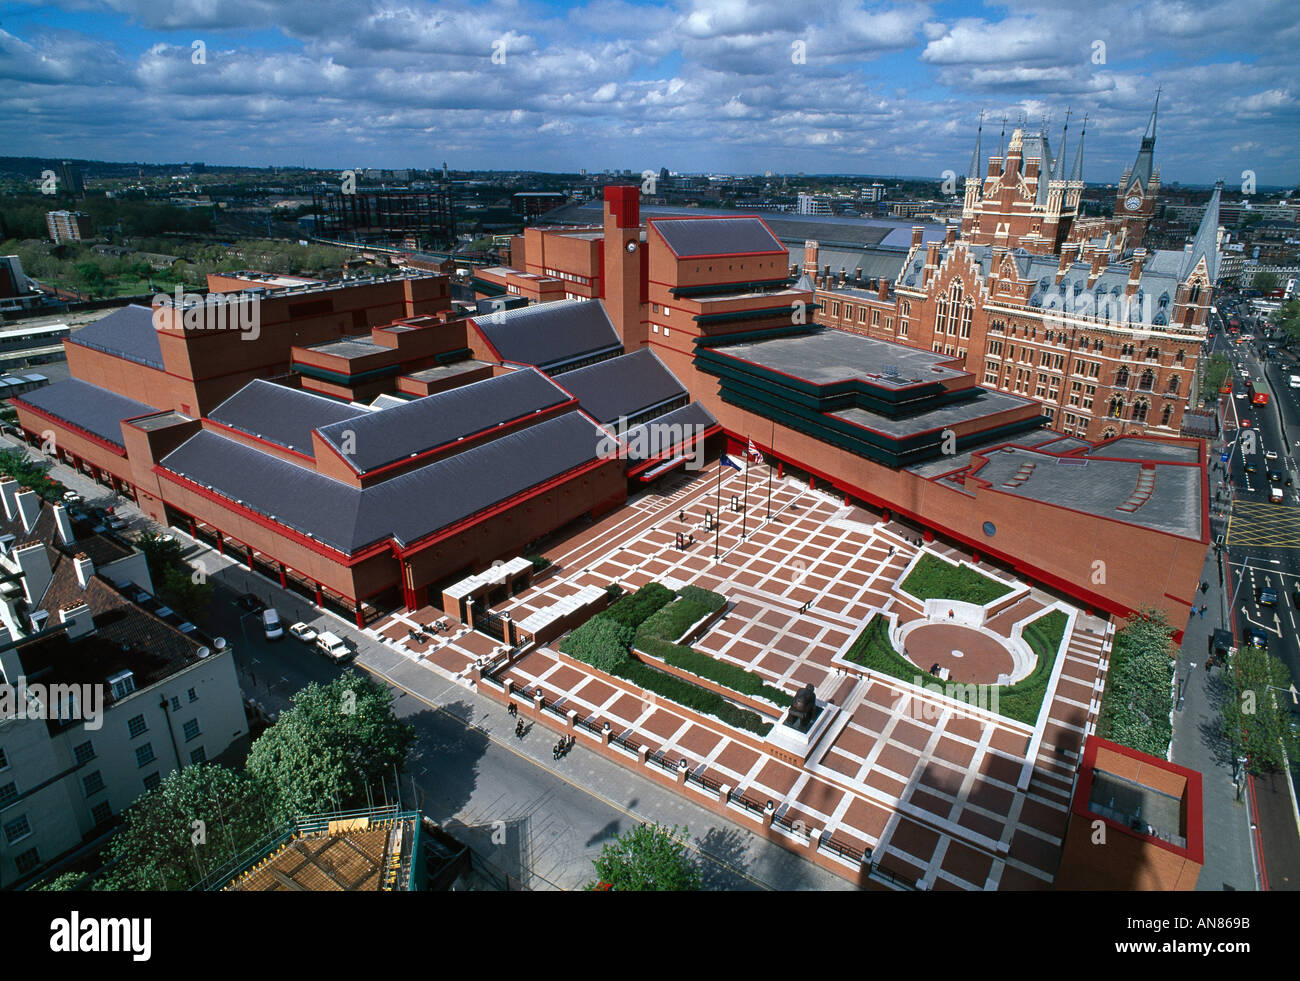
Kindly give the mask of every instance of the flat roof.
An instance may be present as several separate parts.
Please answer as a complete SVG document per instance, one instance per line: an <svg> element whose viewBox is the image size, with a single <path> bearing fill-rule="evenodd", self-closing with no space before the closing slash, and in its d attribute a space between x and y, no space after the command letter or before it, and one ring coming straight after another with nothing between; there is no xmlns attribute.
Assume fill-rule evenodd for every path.
<svg viewBox="0 0 1300 981"><path fill-rule="evenodd" d="M430 367L402 376L413 380L424 382L442 380L482 368L490 367L489 363L473 359L468 359L460 361Z"/></svg>
<svg viewBox="0 0 1300 981"><path fill-rule="evenodd" d="M381 351L390 351L391 349L377 344L368 338L362 338L358 337L310 346L307 350L331 356L347 359L358 358L371 355Z"/></svg>
<svg viewBox="0 0 1300 981"><path fill-rule="evenodd" d="M192 418L174 410L167 410L156 415L132 421L131 426L146 431L154 431L164 429L179 423L195 421Z"/></svg>
<svg viewBox="0 0 1300 981"><path fill-rule="evenodd" d="M998 413L1022 408L1034 404L1032 400L1008 394L977 388L973 397L940 405L914 414L892 417L856 407L826 414L895 438L900 438L979 419ZM954 468L953 455L944 458L950 469Z"/></svg>
<svg viewBox="0 0 1300 981"><path fill-rule="evenodd" d="M951 357L841 330L820 329L804 334L752 341L715 348L715 354L736 358L819 385L826 385L858 379L864 380L876 387L900 390L915 384L929 384L970 377L968 372L940 365L954 361Z"/></svg>
<svg viewBox="0 0 1300 981"><path fill-rule="evenodd" d="M1197 447L1187 443L1148 437L1135 437L1125 436L1092 448L1085 454L1091 456L1118 457L1135 459L1189 463L1199 463L1200 453Z"/></svg>
<svg viewBox="0 0 1300 981"><path fill-rule="evenodd" d="M1069 508L1109 519L1199 540L1202 534L1201 467L1189 465L1131 462L1088 457L1059 457L1052 454L1010 446L987 452L987 462L971 472L974 477L989 483L994 491Z"/></svg>

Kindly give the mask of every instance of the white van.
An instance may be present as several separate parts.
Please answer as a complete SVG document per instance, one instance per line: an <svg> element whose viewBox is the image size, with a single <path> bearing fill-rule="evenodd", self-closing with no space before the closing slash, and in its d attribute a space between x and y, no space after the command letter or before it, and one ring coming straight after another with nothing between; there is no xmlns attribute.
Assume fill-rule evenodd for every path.
<svg viewBox="0 0 1300 981"><path fill-rule="evenodd" d="M1296 388L1300 388L1300 375L1294 374L1289 376L1289 387L1294 389Z"/></svg>
<svg viewBox="0 0 1300 981"><path fill-rule="evenodd" d="M1283 503L1283 492L1282 488L1276 486L1270 487L1270 499L1272 503Z"/></svg>
<svg viewBox="0 0 1300 981"><path fill-rule="evenodd" d="M268 640L277 640L282 638L284 632L280 617L277 610L273 608L268 608L262 612L262 618L265 635Z"/></svg>
<svg viewBox="0 0 1300 981"><path fill-rule="evenodd" d="M318 650L336 663L341 663L349 658L353 653L346 642L331 632L327 631L319 634L316 640L316 645Z"/></svg>

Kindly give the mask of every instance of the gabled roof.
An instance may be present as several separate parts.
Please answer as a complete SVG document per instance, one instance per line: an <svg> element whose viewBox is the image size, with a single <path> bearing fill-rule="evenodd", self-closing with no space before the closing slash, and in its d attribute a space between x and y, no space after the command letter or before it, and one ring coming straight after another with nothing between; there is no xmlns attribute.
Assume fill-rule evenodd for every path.
<svg viewBox="0 0 1300 981"><path fill-rule="evenodd" d="M311 433L316 428L367 415L368 411L324 396L258 379L245 386L209 413L209 418L216 422L275 444L310 456L314 455Z"/></svg>
<svg viewBox="0 0 1300 981"><path fill-rule="evenodd" d="M601 302L597 299L555 301L471 317L471 321L505 361L536 366L544 370L561 367L567 362L604 352L622 351L621 341Z"/></svg>
<svg viewBox="0 0 1300 981"><path fill-rule="evenodd" d="M153 325L153 308L133 303L72 332L67 342L111 354L118 357L161 370L163 363L157 332Z"/></svg>
<svg viewBox="0 0 1300 981"><path fill-rule="evenodd" d="M363 474L431 449L442 446L571 400L568 394L538 370L527 368L423 397L389 408L360 413L357 417L320 427L318 432L356 472Z"/></svg>
<svg viewBox="0 0 1300 981"><path fill-rule="evenodd" d="M13 400L27 404L94 435L116 447L123 448L120 424L123 419L155 413L156 408L77 379L68 379L31 391Z"/></svg>
<svg viewBox="0 0 1300 981"><path fill-rule="evenodd" d="M785 252L785 247L758 217L739 216L683 219L649 219L650 225L658 231L674 254L680 258L699 256L760 254Z"/></svg>
<svg viewBox="0 0 1300 981"><path fill-rule="evenodd" d="M600 423L610 423L622 418L633 418L652 407L687 397L687 391L652 350L644 349L563 374L558 382L579 400L581 408Z"/></svg>
<svg viewBox="0 0 1300 981"><path fill-rule="evenodd" d="M356 488L207 430L196 434L160 461L160 465L238 504L349 555L392 537L402 547L594 459L604 434L580 412L569 412L366 488Z"/></svg>

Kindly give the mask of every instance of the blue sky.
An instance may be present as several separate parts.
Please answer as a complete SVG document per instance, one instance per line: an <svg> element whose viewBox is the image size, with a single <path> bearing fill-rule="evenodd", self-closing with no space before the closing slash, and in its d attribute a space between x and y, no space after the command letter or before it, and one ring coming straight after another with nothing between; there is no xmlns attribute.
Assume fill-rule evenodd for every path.
<svg viewBox="0 0 1300 981"><path fill-rule="evenodd" d="M565 170L604 169L941 175L968 167L978 112L986 111L985 152L996 145L1002 117L1048 122L1054 148L1067 107L1073 111L1067 153L1072 157L1083 114L1089 114L1084 178L1112 182L1134 157L1157 87L1163 88L1156 155L1165 182L1240 184L1245 169L1262 185L1300 183L1300 91L1294 51L1300 50L1300 15L1293 0L1100 0L1095 3L1013 0L1001 4L763 0L552 3L512 0L425 3L419 0L59 0L51 3L0 2L0 123L5 153L125 160L356 167L434 167Z"/></svg>

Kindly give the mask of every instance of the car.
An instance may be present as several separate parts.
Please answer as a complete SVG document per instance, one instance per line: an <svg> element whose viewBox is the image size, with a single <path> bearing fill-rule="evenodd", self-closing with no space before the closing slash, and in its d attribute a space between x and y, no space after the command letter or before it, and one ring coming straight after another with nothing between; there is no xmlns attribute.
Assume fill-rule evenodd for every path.
<svg viewBox="0 0 1300 981"><path fill-rule="evenodd" d="M107 525L111 530L119 531L127 528L128 524L126 520L116 515L110 515L107 520Z"/></svg>
<svg viewBox="0 0 1300 981"><path fill-rule="evenodd" d="M1267 637L1265 633L1262 629L1255 627L1248 627L1245 632L1245 640L1247 644L1263 649L1267 650Z"/></svg>
<svg viewBox="0 0 1300 981"><path fill-rule="evenodd" d="M1251 460L1248 459L1244 464L1244 472L1248 474L1253 474L1257 472L1258 468L1257 464Z"/></svg>
<svg viewBox="0 0 1300 981"><path fill-rule="evenodd" d="M1243 400L1247 398L1247 393L1243 391L1235 393L1235 398L1239 400Z"/></svg>
<svg viewBox="0 0 1300 981"><path fill-rule="evenodd" d="M261 601L258 597L251 593L243 593L236 601L237 605L241 608L250 612L259 613L266 609L266 604Z"/></svg>
<svg viewBox="0 0 1300 981"><path fill-rule="evenodd" d="M1267 450L1264 455L1266 460L1272 462L1278 460L1278 453L1273 450Z"/></svg>
<svg viewBox="0 0 1300 981"><path fill-rule="evenodd" d="M345 641L328 630L318 635L316 641L317 650L336 663L341 663L352 657L354 653Z"/></svg>
<svg viewBox="0 0 1300 981"><path fill-rule="evenodd" d="M304 622L297 622L290 626L289 631L290 635L302 642L308 644L314 644L319 633L312 627Z"/></svg>
<svg viewBox="0 0 1300 981"><path fill-rule="evenodd" d="M266 639L272 641L281 639L284 633L283 626L278 612L273 606L262 611L262 621Z"/></svg>
<svg viewBox="0 0 1300 981"><path fill-rule="evenodd" d="M1270 501L1273 503L1283 503L1284 499L1283 491L1281 487L1274 486L1270 488Z"/></svg>
<svg viewBox="0 0 1300 981"><path fill-rule="evenodd" d="M1257 590L1257 603L1261 606L1277 606L1277 593L1271 588L1263 587Z"/></svg>
<svg viewBox="0 0 1300 981"><path fill-rule="evenodd" d="M84 500L83 497L74 491L69 490L62 495L62 501L66 504L73 504L80 503Z"/></svg>
<svg viewBox="0 0 1300 981"><path fill-rule="evenodd" d="M1268 478L1271 483L1281 483L1282 479L1282 475L1280 471L1274 468L1270 468L1267 472Z"/></svg>
<svg viewBox="0 0 1300 981"><path fill-rule="evenodd" d="M1242 429L1247 429L1251 428L1250 420L1246 418L1242 418L1239 422Z"/></svg>

